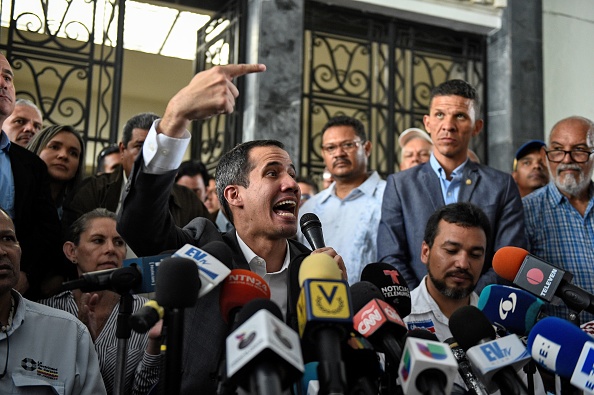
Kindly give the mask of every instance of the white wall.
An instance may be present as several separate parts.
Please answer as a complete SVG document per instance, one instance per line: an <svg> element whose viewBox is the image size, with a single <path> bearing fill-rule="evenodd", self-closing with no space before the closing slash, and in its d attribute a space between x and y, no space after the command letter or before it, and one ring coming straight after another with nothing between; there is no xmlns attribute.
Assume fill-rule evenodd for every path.
<svg viewBox="0 0 594 395"><path fill-rule="evenodd" d="M590 0L543 0L543 51L544 85L544 115L545 133L547 137L552 126L559 120L568 116L579 115L594 120L594 2Z"/></svg>

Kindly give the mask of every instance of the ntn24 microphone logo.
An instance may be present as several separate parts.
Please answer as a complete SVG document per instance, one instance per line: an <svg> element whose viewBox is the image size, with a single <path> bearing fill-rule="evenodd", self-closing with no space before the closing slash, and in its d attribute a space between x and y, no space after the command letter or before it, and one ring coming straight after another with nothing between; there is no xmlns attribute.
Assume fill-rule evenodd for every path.
<svg viewBox="0 0 594 395"><path fill-rule="evenodd" d="M264 281L251 275L248 275L231 271L231 272L226 279L227 286L231 286L236 283L245 286L251 286L259 290L265 294L270 294L269 288L268 284Z"/></svg>

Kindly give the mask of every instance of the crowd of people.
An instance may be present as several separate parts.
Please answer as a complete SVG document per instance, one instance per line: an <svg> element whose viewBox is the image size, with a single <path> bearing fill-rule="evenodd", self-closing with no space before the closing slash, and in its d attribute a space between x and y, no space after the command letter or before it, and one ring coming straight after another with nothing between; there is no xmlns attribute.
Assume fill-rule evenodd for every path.
<svg viewBox="0 0 594 395"><path fill-rule="evenodd" d="M343 280L352 285L360 282L364 267L381 261L393 266L412 292L412 310L405 320L409 328L429 329L442 342L451 336L447 321L458 307L478 304L478 293L489 284L510 284L496 275L491 265L496 250L508 246L520 247L574 274L574 283L588 292L594 292L589 263L594 261L593 182L594 122L575 115L561 120L553 126L547 142L532 139L518 148L510 175L483 164L470 149L471 140L482 131L481 104L475 88L463 80L449 80L432 89L428 112L423 119L424 130L413 127L400 133L400 171L383 180L367 163L373 146L360 120L342 115L329 119L320 132L325 184L321 191L308 177L299 177L293 161L279 140L256 140L240 144L222 155L213 178L204 164L194 160L182 162L190 137L189 122L233 111L238 92L233 79L266 70L264 65L228 65L200 72L169 101L163 116L143 112L126 121L120 144L107 147L98 155L98 173L83 180L85 156L83 137L70 125L55 125L43 129L42 113L31 101L16 98L12 69L6 58L0 55L0 126L0 328L0 355L7 354L4 375L0 376L0 393L21 393L38 386L53 386L59 394L113 394L117 354L116 326L122 295L110 290L90 292L60 289L61 283L98 270L122 268L125 258L156 255L190 244L202 247L213 241L223 242L231 252L230 268L250 270L264 279L288 326L298 329L297 300L301 284L298 274L302 261L311 254L327 254L336 265ZM229 329L219 310L220 286L186 309L180 392L216 394L220 360ZM145 334L133 333L128 343L124 393L145 394L159 382L161 323ZM326 246L312 251L298 224L305 213L315 213L322 224ZM546 307L547 313L565 318L576 312L584 323L594 316L559 305ZM138 311L148 299L134 294L133 311Z"/></svg>

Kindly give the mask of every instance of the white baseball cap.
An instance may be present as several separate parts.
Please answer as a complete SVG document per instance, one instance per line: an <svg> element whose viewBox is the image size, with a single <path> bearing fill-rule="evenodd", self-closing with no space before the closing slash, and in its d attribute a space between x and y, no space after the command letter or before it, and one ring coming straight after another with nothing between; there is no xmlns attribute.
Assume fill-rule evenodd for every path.
<svg viewBox="0 0 594 395"><path fill-rule="evenodd" d="M408 143L411 139L416 138L421 138L427 141L432 144L433 143L429 134L422 130L418 128L409 128L401 133L398 139L399 146L402 147Z"/></svg>

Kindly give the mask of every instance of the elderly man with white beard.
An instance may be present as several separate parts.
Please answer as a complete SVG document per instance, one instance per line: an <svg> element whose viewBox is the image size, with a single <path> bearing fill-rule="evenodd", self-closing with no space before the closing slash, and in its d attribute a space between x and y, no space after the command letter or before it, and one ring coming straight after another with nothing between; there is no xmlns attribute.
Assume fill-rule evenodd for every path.
<svg viewBox="0 0 594 395"><path fill-rule="evenodd" d="M530 253L535 255L574 274L573 283L590 293L594 293L594 214L594 184L591 179L594 168L594 123L589 119L578 116L573 116L561 120L554 125L549 136L548 146L541 148L541 155L548 168L550 181L548 185L523 198L527 237ZM569 312L565 306L557 306L547 305L547 313L567 319ZM594 316L588 313L580 313L581 322L591 321Z"/></svg>

